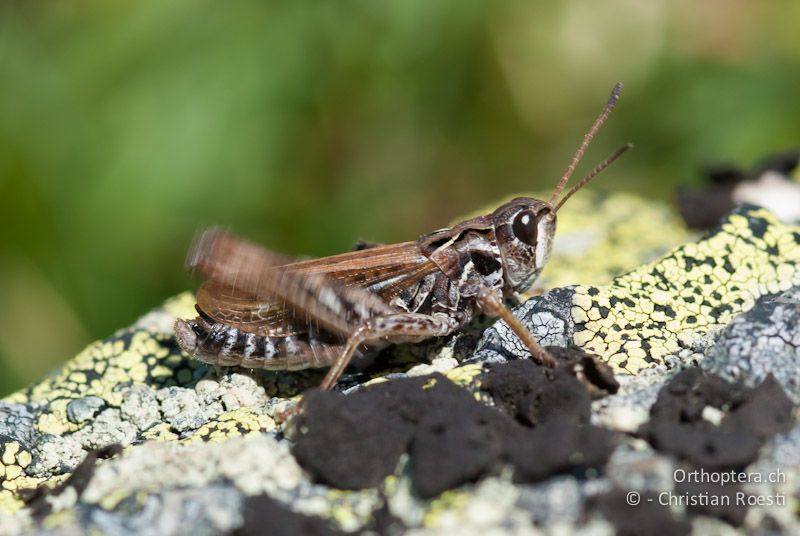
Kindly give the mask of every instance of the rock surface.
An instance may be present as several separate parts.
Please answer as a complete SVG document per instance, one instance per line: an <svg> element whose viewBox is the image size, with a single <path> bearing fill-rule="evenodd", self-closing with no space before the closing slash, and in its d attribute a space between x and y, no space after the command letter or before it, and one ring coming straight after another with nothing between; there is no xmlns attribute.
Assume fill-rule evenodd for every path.
<svg viewBox="0 0 800 536"><path fill-rule="evenodd" d="M191 315L192 295L182 295L105 340L93 344L52 376L0 402L0 532L157 534L252 532L269 524L275 533L328 533L362 531L377 533L535 534L540 532L631 533L649 525L671 535L710 530L716 532L800 532L796 506L800 490L800 428L797 424L800 272L800 228L780 223L763 209L742 205L709 234L611 280L612 262L579 279L592 284L556 288L519 306L515 312L545 345L577 346L594 352L616 369L618 392L595 400L574 378L543 372L529 361L504 323L478 322L452 338L390 349L364 369L348 375L338 387L347 394L309 392L306 415L288 425L280 418L302 391L320 382L323 371L273 373L214 369L183 356L170 333L174 317ZM606 234L571 242L564 263L581 248L623 248L617 218ZM686 234L678 228L657 239L640 240L639 262L678 243L663 243ZM741 493L745 505L687 504L691 498L725 496L734 502ZM712 455L694 448L708 444L736 451ZM614 197L601 201L607 208L636 203ZM747 481L719 483L724 474L747 475ZM627 251L615 270L635 265ZM681 475L707 474L694 483ZM629 505L630 493L638 494L640 505ZM737 441L717 441L736 433Z"/></svg>

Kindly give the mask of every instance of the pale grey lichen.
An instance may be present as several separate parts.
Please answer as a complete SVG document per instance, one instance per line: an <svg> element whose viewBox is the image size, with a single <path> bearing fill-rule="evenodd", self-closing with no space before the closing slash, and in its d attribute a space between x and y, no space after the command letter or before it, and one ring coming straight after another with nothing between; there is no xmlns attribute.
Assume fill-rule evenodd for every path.
<svg viewBox="0 0 800 536"><path fill-rule="evenodd" d="M775 296L767 296L759 300L753 309L733 320L724 330L701 364L704 368L732 381L742 381L751 387L763 381L768 374L773 374L795 403L800 403L800 326L800 286Z"/></svg>

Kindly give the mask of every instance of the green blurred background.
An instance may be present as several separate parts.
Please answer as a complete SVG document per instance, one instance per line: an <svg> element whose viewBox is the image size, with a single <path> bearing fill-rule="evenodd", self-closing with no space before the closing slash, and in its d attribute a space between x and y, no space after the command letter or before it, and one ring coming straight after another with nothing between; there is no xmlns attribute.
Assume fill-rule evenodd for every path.
<svg viewBox="0 0 800 536"><path fill-rule="evenodd" d="M699 181L698 164L726 160L747 165L767 153L796 146L800 137L800 3L793 0L767 2L738 0L499 2L473 0L354 2L6 1L0 4L0 396L38 378L95 339L127 324L168 297L194 285L181 266L193 233L208 224L221 224L279 250L318 256L347 250L359 238L380 241L408 240L510 193L550 188L617 79L627 84L619 107L586 157L584 171L627 140L637 146L595 186L669 199L678 182Z"/></svg>

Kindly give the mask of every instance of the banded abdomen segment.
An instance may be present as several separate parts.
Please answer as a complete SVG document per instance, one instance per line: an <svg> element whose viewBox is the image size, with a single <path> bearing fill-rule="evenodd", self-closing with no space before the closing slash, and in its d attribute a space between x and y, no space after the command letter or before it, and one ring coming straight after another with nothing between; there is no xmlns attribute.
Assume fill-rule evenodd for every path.
<svg viewBox="0 0 800 536"><path fill-rule="evenodd" d="M308 332L284 336L264 336L246 332L240 329L222 324L211 322L201 316L189 321L180 319L176 321L175 328L176 338L181 348L191 356L203 362L215 365L276 370L294 370L329 366L338 358L344 345L338 341L321 342L319 334L309 338Z"/></svg>

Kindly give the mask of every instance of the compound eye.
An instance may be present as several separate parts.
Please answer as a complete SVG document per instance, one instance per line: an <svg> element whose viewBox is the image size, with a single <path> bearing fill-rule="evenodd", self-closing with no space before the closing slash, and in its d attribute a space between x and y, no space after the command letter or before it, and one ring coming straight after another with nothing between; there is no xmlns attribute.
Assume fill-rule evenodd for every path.
<svg viewBox="0 0 800 536"><path fill-rule="evenodd" d="M530 246L535 246L537 239L537 232L538 224L534 213L529 210L524 210L516 215L512 223L512 230L515 236L524 243Z"/></svg>

